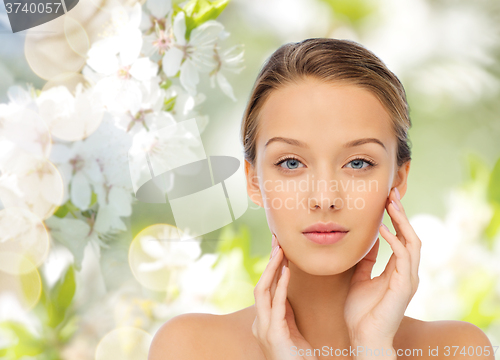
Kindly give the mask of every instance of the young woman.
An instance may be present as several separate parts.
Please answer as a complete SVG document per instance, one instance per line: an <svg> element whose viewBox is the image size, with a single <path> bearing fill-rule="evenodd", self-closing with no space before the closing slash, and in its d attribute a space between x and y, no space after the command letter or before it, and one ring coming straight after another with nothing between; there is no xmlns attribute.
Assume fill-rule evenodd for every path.
<svg viewBox="0 0 500 360"><path fill-rule="evenodd" d="M417 289L421 242L407 219L401 198L406 193L411 154L407 132L411 125L405 91L397 77L371 52L355 42L335 39L315 38L283 45L271 55L258 76L243 118L242 131L248 194L254 203L264 208L273 238L270 260L255 289L255 305L227 315L187 314L175 317L163 325L155 335L148 359L235 359L270 360L331 358L354 359L439 358L494 359L492 345L481 329L470 323L458 321L421 321L403 315ZM371 273L379 248L379 233L394 251L381 275L371 279ZM397 233L393 235L382 222L385 209Z"/></svg>

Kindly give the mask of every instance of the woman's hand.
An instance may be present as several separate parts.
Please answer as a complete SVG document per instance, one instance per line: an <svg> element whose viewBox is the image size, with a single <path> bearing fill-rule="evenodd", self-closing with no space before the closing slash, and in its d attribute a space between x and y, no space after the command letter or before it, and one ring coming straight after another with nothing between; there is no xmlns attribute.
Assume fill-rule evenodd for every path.
<svg viewBox="0 0 500 360"><path fill-rule="evenodd" d="M298 330L295 321L293 310L287 298L287 291L290 275L290 271L288 267L288 260L285 255L274 234L273 235L273 249L270 260L254 290L255 304L257 315L252 326L252 332L259 344L267 360L303 359L306 360L317 360L316 356L298 356L297 354L305 353L307 348L312 350L310 345L303 337Z"/></svg>
<svg viewBox="0 0 500 360"><path fill-rule="evenodd" d="M399 198L398 190L392 190L386 203L386 208L396 231L395 236L382 224L379 232L392 248L393 253L382 274L371 280L371 273L378 252L379 238L368 254L356 265L356 269L351 280L351 287L346 299L344 314L351 340L351 344L355 346L380 347L393 349L393 340L403 318L405 310L416 291L419 283L418 272L420 257L421 242L409 222Z"/></svg>

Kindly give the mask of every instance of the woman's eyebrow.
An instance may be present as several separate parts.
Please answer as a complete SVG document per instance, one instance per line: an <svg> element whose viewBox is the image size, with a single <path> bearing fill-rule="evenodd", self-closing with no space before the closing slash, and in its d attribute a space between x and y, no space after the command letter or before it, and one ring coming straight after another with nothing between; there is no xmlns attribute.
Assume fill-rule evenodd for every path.
<svg viewBox="0 0 500 360"><path fill-rule="evenodd" d="M266 142L265 147L267 147L270 143L279 141L280 142L284 142L294 146L296 146L309 149L309 146L305 143L299 140L289 138L279 137L273 137ZM362 145L368 143L375 143L380 145L387 151L385 146L379 139L373 138L362 138L360 139L353 140L344 144L343 147L346 148Z"/></svg>
<svg viewBox="0 0 500 360"><path fill-rule="evenodd" d="M266 142L265 147L267 147L270 143L278 141L287 143L291 145L305 148L309 149L309 146L305 143L301 141L295 139L280 137L273 137Z"/></svg>
<svg viewBox="0 0 500 360"><path fill-rule="evenodd" d="M352 147L362 145L368 143L375 143L380 145L387 151L386 147L385 146L379 139L373 138L361 138L363 139L359 139L353 140L348 142L343 145L344 148Z"/></svg>

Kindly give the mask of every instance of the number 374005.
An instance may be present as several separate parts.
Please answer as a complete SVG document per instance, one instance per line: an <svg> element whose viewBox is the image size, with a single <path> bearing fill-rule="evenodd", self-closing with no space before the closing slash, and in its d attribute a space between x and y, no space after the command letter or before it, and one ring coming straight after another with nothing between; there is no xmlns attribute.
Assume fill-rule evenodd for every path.
<svg viewBox="0 0 500 360"><path fill-rule="evenodd" d="M53 13L51 12L58 13L61 6L61 2L49 3L45 3L41 2L37 3L33 2L28 4L27 2L23 4L24 3L15 3L7 2L5 3L7 13L18 13L23 12L28 13Z"/></svg>

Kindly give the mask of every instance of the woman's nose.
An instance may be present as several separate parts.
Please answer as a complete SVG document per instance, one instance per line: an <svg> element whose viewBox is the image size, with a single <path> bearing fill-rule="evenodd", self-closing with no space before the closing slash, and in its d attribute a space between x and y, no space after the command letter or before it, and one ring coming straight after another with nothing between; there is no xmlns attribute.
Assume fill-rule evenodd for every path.
<svg viewBox="0 0 500 360"><path fill-rule="evenodd" d="M329 170L314 174L310 182L309 201L309 208L314 209L337 209L342 208L343 199L342 196L342 185L333 170Z"/></svg>

